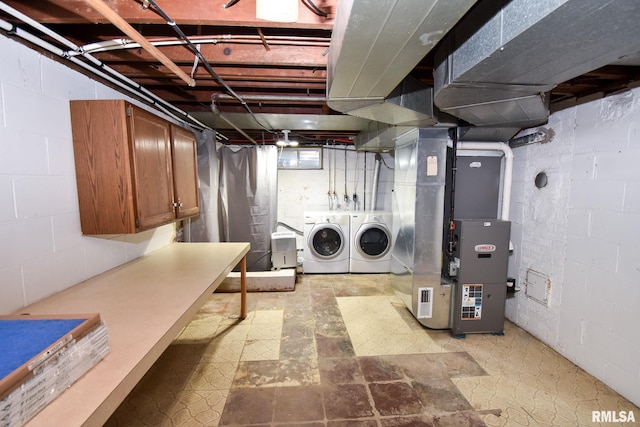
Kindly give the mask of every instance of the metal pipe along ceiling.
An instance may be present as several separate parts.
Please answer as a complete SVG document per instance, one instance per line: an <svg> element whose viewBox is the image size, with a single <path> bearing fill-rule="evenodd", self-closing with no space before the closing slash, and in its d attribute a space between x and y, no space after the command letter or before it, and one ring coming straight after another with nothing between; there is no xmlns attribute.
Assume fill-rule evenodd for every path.
<svg viewBox="0 0 640 427"><path fill-rule="evenodd" d="M65 51L35 35L8 22L0 19L0 27L8 32L41 48L59 57L70 61L82 68L86 71L113 84L131 94L151 104L168 115L181 122L187 121L193 126L199 129L211 129L210 127L197 120L188 113L163 100L142 86L114 70L89 54L81 55L88 60L90 64L68 55L68 51ZM72 50L77 50L78 46L41 24L4 3L0 1L0 9L10 15Z"/></svg>

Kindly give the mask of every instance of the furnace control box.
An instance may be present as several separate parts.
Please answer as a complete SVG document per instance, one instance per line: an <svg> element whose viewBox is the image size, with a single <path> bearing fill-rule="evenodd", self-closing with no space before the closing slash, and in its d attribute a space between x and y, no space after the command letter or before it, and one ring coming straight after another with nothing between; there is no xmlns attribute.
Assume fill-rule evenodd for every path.
<svg viewBox="0 0 640 427"><path fill-rule="evenodd" d="M501 334L504 330L504 318L506 297L510 231L511 222L494 219L471 219L467 220L456 220L453 238L453 257L451 270L455 271L455 284L451 301L451 331L453 336L463 336L467 333L488 333Z"/></svg>

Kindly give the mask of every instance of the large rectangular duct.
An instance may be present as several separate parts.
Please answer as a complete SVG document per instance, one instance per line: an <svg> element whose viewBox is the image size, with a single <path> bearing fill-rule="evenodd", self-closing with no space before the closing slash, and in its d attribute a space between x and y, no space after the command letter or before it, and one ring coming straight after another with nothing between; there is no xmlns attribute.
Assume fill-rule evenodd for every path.
<svg viewBox="0 0 640 427"><path fill-rule="evenodd" d="M414 127L390 125L374 121L369 124L368 129L359 133L354 140L354 145L357 151L384 152L393 151L396 147L396 139L401 135L410 131Z"/></svg>
<svg viewBox="0 0 640 427"><path fill-rule="evenodd" d="M405 77L457 22L477 0L340 0L337 10L328 61L327 103L332 109L349 114L394 125L426 126L434 124L431 89Z"/></svg>
<svg viewBox="0 0 640 427"><path fill-rule="evenodd" d="M448 133L447 129L429 128L431 129L414 129L396 137L394 185L393 198L393 247L391 265L391 282L396 294L421 324L433 329L445 329L449 327L449 321L451 286L443 283L441 278L444 211Z"/></svg>
<svg viewBox="0 0 640 427"><path fill-rule="evenodd" d="M446 38L436 53L434 75L434 102L439 109L477 126L494 126L507 125L525 128L545 123L548 118L549 99L546 92L562 82L614 62L620 57L640 51L640 26L637 22L640 11L640 3L636 0L549 0L532 2L527 0L483 2L482 7L473 9Z"/></svg>

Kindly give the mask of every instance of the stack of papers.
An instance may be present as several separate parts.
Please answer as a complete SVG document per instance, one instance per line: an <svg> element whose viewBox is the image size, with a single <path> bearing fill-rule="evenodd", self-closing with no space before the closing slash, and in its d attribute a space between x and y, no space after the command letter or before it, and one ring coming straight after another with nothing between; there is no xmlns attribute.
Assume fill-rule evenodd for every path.
<svg viewBox="0 0 640 427"><path fill-rule="evenodd" d="M3 350L0 355L0 426L20 426L24 424L100 361L110 352L106 327L98 314L63 316L58 315L46 316L0 316L0 346Z"/></svg>

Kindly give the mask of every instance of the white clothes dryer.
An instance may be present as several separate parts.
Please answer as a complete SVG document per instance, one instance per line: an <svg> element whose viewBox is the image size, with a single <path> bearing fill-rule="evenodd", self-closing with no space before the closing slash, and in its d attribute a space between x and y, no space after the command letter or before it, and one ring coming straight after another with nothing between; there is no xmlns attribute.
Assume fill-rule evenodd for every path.
<svg viewBox="0 0 640 427"><path fill-rule="evenodd" d="M392 238L392 222L393 216L391 212L383 211L364 211L362 212L352 212L350 228L351 232L350 245L350 273L390 273Z"/></svg>
<svg viewBox="0 0 640 427"><path fill-rule="evenodd" d="M337 211L304 212L303 261L303 273L349 273L349 231L350 219L349 214Z"/></svg>

